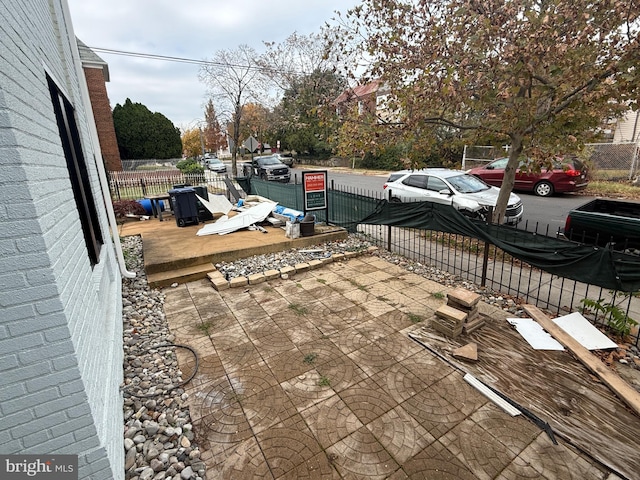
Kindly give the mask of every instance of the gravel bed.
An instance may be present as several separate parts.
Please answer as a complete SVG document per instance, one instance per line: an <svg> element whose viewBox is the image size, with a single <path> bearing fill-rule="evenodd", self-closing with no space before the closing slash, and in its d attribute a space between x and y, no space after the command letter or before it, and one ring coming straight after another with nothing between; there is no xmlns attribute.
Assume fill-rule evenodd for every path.
<svg viewBox="0 0 640 480"><path fill-rule="evenodd" d="M124 383L122 387L124 396L124 422L125 478L133 480L200 480L205 478L205 465L200 459L200 451L195 443L187 400L187 395L181 386L184 380L176 358L176 349L181 347L172 346L174 339L169 330L164 313L164 296L160 290L149 288L143 266L141 241L139 237L125 237L123 241L123 249L126 253L128 269L138 275L133 279L123 279L122 297L123 309Z"/></svg>
<svg viewBox="0 0 640 480"><path fill-rule="evenodd" d="M164 296L161 290L149 288L143 267L142 254L142 243L139 237L127 237L122 240L129 270L137 273L136 279L123 279L124 406L125 478L133 480L200 480L205 478L205 466L200 457L200 451L194 440L189 410L186 404L187 396L182 386L187 379L183 378L176 359L176 349L184 347L172 345L175 339L169 330L164 313ZM216 264L216 268L230 279L327 257L333 254L365 250L372 245L365 236L354 234L344 240L325 243L302 249L295 249ZM514 316L523 316L524 312L516 297L498 294L459 277L378 248L373 254L407 270L448 287L463 287L479 294L485 302L507 311ZM638 348L634 346L628 349L620 362L638 368Z"/></svg>

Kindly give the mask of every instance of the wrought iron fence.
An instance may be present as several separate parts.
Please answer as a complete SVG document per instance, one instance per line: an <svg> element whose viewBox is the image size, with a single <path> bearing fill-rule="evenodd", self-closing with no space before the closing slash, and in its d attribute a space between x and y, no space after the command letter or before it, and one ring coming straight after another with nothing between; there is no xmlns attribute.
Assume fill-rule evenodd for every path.
<svg viewBox="0 0 640 480"><path fill-rule="evenodd" d="M591 299L602 305L610 305L636 321L640 319L640 301L635 294L608 290L600 287L579 282L557 275L552 275L512 257L494 245L474 238L437 231L376 225L358 224L357 231L367 236L372 243L421 265L426 269L441 271L491 292L496 296L507 295L519 303L530 303L553 314L560 315L575 311L579 311L597 325L608 325L612 318L606 314L587 311L582 299ZM332 185L334 197L338 191L343 201L330 208L330 223L335 219L349 217L362 201L357 200L364 192ZM525 223L521 227L535 234L542 242L545 237L557 238L558 234L547 225L530 225ZM640 332L636 328L631 335L636 346L640 346ZM368 199L382 200L377 192ZM514 228L504 226L505 230Z"/></svg>
<svg viewBox="0 0 640 480"><path fill-rule="evenodd" d="M150 195L162 194L178 186L206 186L209 193L227 193L227 186L225 182L225 176L206 171L202 174L183 174L177 168L172 170L108 172L111 197L113 201L127 199L138 200ZM236 188L240 189L239 185L235 184Z"/></svg>

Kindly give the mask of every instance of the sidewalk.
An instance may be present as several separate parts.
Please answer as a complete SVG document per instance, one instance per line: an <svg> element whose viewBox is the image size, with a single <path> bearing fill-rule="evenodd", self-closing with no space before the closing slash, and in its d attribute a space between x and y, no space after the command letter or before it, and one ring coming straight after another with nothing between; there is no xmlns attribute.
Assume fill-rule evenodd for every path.
<svg viewBox="0 0 640 480"><path fill-rule="evenodd" d="M640 470L636 441L640 436L640 420L567 353L533 351L506 323L507 313L481 304L488 324L470 336L453 341L434 335L428 325L436 309L446 301L446 288L369 254L344 262L339 262L259 284L217 292L206 279L166 289L165 312L176 343L189 345L197 351L199 364L195 377L186 385L194 428L210 480L254 478L401 479L411 478L452 479L542 478L549 479L616 479L611 469L630 479ZM549 422L560 445L554 445L548 435L522 416L510 417L462 379L466 370ZM471 341L478 342L478 364L455 364L449 350ZM445 361L407 336L409 332L420 336L436 351L451 361ZM180 362L185 378L194 370L193 358L181 354Z"/></svg>

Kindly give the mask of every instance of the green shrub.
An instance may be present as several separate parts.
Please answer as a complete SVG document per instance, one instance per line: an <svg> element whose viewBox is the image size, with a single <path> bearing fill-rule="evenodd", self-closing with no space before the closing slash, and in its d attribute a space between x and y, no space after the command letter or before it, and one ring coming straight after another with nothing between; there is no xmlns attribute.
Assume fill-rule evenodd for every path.
<svg viewBox="0 0 640 480"><path fill-rule="evenodd" d="M182 160L175 165L183 174L200 174L200 175L204 174L204 168L196 159L192 158L187 158L189 159Z"/></svg>

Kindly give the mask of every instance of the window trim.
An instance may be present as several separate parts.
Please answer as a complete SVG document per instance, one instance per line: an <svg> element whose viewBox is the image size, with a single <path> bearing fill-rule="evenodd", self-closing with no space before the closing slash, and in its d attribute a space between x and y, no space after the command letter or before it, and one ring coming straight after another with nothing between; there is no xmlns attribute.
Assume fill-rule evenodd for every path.
<svg viewBox="0 0 640 480"><path fill-rule="evenodd" d="M61 143L66 161L69 177L81 224L89 259L92 267L99 263L101 248L104 242L95 201L91 188L90 178L82 148L74 108L62 91L50 75L46 74L47 81L51 97L54 112L59 131Z"/></svg>

